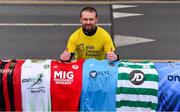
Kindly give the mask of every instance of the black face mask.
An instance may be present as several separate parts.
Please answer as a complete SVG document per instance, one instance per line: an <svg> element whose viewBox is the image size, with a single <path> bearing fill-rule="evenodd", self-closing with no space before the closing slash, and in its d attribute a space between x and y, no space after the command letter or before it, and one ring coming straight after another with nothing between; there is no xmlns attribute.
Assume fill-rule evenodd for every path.
<svg viewBox="0 0 180 112"><path fill-rule="evenodd" d="M91 36L95 34L97 30L97 29L96 25L95 28L93 30L89 31L84 28L83 29L84 34L88 36Z"/></svg>

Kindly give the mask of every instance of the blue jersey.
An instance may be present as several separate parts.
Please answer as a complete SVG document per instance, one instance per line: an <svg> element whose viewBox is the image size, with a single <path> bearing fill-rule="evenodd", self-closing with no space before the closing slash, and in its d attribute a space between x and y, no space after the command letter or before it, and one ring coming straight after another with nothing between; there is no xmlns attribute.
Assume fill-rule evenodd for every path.
<svg viewBox="0 0 180 112"><path fill-rule="evenodd" d="M116 88L118 76L118 62L109 63L109 61L107 60L101 60L101 61L94 59L89 59L85 61L83 67L83 83L81 99L80 106L80 111L115 111L116 109Z"/></svg>
<svg viewBox="0 0 180 112"><path fill-rule="evenodd" d="M180 62L175 62L171 63L155 63L156 69L159 73L159 81L158 102L158 106L157 111L180 111Z"/></svg>

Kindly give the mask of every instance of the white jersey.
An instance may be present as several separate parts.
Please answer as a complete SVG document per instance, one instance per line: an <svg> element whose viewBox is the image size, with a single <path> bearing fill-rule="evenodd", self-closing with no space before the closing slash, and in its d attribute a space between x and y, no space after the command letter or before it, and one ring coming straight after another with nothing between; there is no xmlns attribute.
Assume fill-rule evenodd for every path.
<svg viewBox="0 0 180 112"><path fill-rule="evenodd" d="M23 111L50 111L51 109L50 91L50 68L51 60L43 60L37 61L29 60L30 59L26 60L22 66L21 73L21 84L22 102L22 107Z"/></svg>

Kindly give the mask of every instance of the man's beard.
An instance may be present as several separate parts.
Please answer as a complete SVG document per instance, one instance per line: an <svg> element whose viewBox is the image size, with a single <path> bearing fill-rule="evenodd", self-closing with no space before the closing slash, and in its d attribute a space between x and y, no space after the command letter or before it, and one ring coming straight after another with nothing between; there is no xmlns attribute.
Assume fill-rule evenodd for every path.
<svg viewBox="0 0 180 112"><path fill-rule="evenodd" d="M95 25L84 25L83 28L84 29L88 32L90 32L95 29Z"/></svg>
<svg viewBox="0 0 180 112"><path fill-rule="evenodd" d="M97 27L96 26L92 27L92 28L87 30L87 29L84 28L86 27L83 27L83 31L85 35L90 36L94 35L96 33L97 29Z"/></svg>

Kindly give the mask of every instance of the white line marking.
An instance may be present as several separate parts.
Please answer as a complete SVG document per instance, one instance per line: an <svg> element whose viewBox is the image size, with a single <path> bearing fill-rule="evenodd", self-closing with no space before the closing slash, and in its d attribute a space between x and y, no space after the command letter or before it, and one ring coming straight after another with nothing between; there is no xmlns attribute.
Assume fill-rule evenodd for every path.
<svg viewBox="0 0 180 112"><path fill-rule="evenodd" d="M126 17L139 16L140 16L145 14L132 13L125 13L117 12L113 12L113 18L121 18Z"/></svg>
<svg viewBox="0 0 180 112"><path fill-rule="evenodd" d="M73 23L0 23L0 26L81 26L81 24ZM100 23L96 25L103 26L111 26L111 23Z"/></svg>
<svg viewBox="0 0 180 112"><path fill-rule="evenodd" d="M151 42L155 41L157 40L145 38L132 36L117 35L115 35L114 38L114 42L117 47L127 46L130 45L142 43Z"/></svg>
<svg viewBox="0 0 180 112"><path fill-rule="evenodd" d="M138 5L112 5L112 8L115 9L125 8L138 7Z"/></svg>

